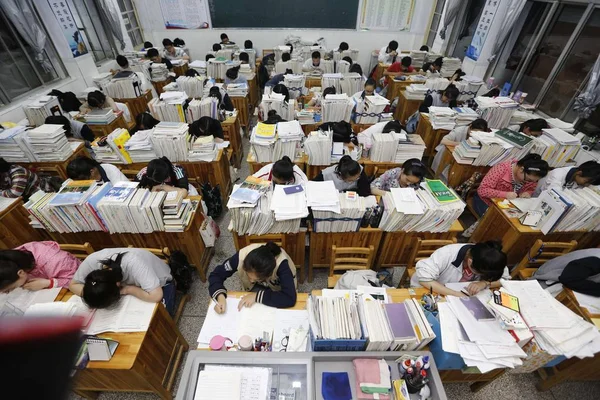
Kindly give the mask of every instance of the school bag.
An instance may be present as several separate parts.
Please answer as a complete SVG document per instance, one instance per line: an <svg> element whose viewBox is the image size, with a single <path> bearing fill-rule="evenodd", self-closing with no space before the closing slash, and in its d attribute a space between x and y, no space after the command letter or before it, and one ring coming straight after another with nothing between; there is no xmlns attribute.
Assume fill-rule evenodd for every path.
<svg viewBox="0 0 600 400"><path fill-rule="evenodd" d="M348 271L341 276L334 288L340 290L356 290L358 286L390 287L392 286L392 274L384 270L377 272L373 270L358 270L356 271Z"/></svg>
<svg viewBox="0 0 600 400"><path fill-rule="evenodd" d="M221 199L220 186L216 185L214 189L210 183L204 183L199 186L202 192L202 197L205 202L207 209L207 214L212 217L215 218L219 217L222 213L222 203Z"/></svg>
<svg viewBox="0 0 600 400"><path fill-rule="evenodd" d="M418 110L410 116L407 121L405 127L406 125L406 132L411 134L415 132L417 128L418 123L420 119L420 113Z"/></svg>

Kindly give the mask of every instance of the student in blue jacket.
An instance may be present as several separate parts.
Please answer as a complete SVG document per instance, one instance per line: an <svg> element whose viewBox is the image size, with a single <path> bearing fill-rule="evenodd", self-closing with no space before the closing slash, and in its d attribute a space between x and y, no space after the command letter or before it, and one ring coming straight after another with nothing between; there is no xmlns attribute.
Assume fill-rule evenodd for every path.
<svg viewBox="0 0 600 400"><path fill-rule="evenodd" d="M296 291L297 287L296 270L294 263L287 253L272 241L265 244L253 244L245 247L222 264L217 266L209 275L209 294L216 302L215 311L220 314L225 313L227 304L226 300L227 294L224 284L225 280L237 272L242 283L243 291L252 292L244 296L239 303L238 309L251 306L256 303L261 303L265 305L280 308L289 308L295 305L297 295Z"/></svg>

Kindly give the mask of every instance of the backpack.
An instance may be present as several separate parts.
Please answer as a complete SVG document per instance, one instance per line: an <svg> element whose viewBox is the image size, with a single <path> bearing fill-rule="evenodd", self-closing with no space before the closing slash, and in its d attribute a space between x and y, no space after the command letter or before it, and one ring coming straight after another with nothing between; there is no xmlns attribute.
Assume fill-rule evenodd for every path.
<svg viewBox="0 0 600 400"><path fill-rule="evenodd" d="M181 251L177 250L172 253L169 259L169 264L173 278L176 284L176 289L186 294L191 287L193 280L193 274L194 268L189 263L186 255Z"/></svg>
<svg viewBox="0 0 600 400"><path fill-rule="evenodd" d="M417 128L418 123L420 119L420 113L418 109L417 111L410 116L407 120L406 125L406 132L411 134L415 132Z"/></svg>
<svg viewBox="0 0 600 400"><path fill-rule="evenodd" d="M215 218L219 217L222 213L222 203L220 189L219 185L213 188L210 183L206 183L199 185L202 193L202 197L205 202L207 209L207 214L212 217Z"/></svg>
<svg viewBox="0 0 600 400"><path fill-rule="evenodd" d="M384 270L377 272L373 270L358 270L356 271L349 271L343 274L336 284L334 289L343 290L356 290L358 286L371 286L378 287L387 286L392 287L392 276L389 272Z"/></svg>
<svg viewBox="0 0 600 400"><path fill-rule="evenodd" d="M340 121L338 122L329 122L321 124L318 129L325 132L331 129L333 142L353 143L358 146L358 142L352 128L351 124L345 121Z"/></svg>

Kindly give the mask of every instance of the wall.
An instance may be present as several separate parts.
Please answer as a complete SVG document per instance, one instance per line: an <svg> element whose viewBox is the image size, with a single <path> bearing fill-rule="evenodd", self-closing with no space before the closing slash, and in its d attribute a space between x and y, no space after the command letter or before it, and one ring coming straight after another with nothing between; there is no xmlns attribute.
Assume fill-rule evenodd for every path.
<svg viewBox="0 0 600 400"><path fill-rule="evenodd" d="M332 49L337 47L342 40L348 42L351 48L359 50L359 62L365 72L370 64L372 51L381 48L392 40L398 41L400 49L407 50L418 48L425 42L425 33L427 29L434 0L417 0L415 4L411 32L384 32L345 30L287 29L235 29L177 30L165 30L159 0L134 0L143 31L145 40L152 42L156 47L160 47L162 39L179 37L184 40L190 51L192 59L204 59L205 54L212 48L212 44L220 42L219 36L222 32L226 32L232 41L242 45L245 40L252 40L254 46L260 52L264 49L269 49L275 46L284 44L284 39L289 35L295 35L307 40L315 40L322 37L325 39L327 48Z"/></svg>

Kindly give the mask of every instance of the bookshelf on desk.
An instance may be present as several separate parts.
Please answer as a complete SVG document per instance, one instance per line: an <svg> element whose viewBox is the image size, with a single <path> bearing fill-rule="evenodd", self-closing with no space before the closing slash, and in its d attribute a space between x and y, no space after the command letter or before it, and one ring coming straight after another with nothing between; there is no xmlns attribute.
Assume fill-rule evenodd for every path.
<svg viewBox="0 0 600 400"><path fill-rule="evenodd" d="M132 120L135 121L136 117L140 114L145 113L148 109L147 103L151 101L153 97L151 89L147 89L143 94L137 97L133 98L123 98L119 99L115 98L114 101L122 103L127 104L131 115Z"/></svg>
<svg viewBox="0 0 600 400"><path fill-rule="evenodd" d="M24 201L21 197L12 199L8 198L0 198L0 249L12 249L25 243L46 240L45 235L39 230L34 228L29 224L30 220L28 211L24 207Z"/></svg>
<svg viewBox="0 0 600 400"><path fill-rule="evenodd" d="M64 180L69 179L66 170L69 163L76 158L82 156L89 157L88 153L83 142L79 142L78 145L70 156L66 160L62 161L38 162L22 162L16 163L36 173L48 173L52 175L58 176ZM71 144L76 142L70 142Z"/></svg>
<svg viewBox="0 0 600 400"><path fill-rule="evenodd" d="M398 93L399 100L394 114L394 119L399 120L403 124L405 124L407 119L418 110L420 106L423 101L422 99L407 99L406 94L406 90L400 90Z"/></svg>
<svg viewBox="0 0 600 400"><path fill-rule="evenodd" d="M447 186L455 188L470 178L476 171L484 175L488 173L492 166L474 166L470 164L464 164L458 163L452 154L454 147L449 146L445 146L446 150L437 171L434 171L434 176L439 178L444 169L449 166L447 178Z"/></svg>

